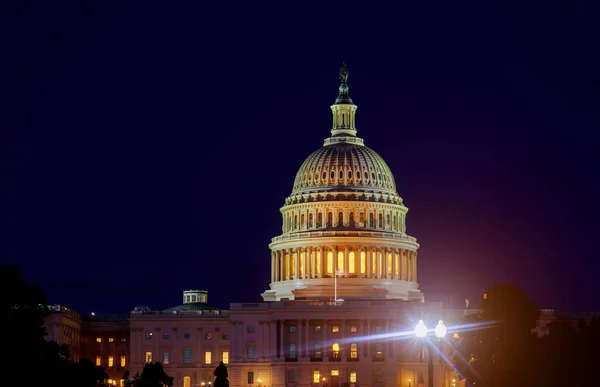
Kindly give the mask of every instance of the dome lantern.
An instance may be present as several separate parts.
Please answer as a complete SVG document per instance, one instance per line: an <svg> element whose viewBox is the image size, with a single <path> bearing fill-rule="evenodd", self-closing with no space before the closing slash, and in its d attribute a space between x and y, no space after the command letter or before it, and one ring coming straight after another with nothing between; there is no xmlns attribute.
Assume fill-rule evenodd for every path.
<svg viewBox="0 0 600 387"><path fill-rule="evenodd" d="M345 141L362 144L362 139L357 138L356 135L357 131L355 127L355 115L357 107L353 102L349 95L349 89L347 83L349 73L346 64L343 63L339 76L341 83L339 87L339 94L335 102L331 107L333 115L333 124L331 132L331 138L325 140L325 145L341 141Z"/></svg>

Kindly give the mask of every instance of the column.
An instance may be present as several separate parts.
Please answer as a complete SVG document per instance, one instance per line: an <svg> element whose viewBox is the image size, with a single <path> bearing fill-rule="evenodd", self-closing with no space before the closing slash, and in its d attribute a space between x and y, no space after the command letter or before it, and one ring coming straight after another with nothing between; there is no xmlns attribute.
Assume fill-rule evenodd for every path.
<svg viewBox="0 0 600 387"><path fill-rule="evenodd" d="M402 248L400 252L401 254L401 258L400 256L401 262L401 279L405 281L407 280L406 258L407 252L407 251L403 249Z"/></svg>
<svg viewBox="0 0 600 387"><path fill-rule="evenodd" d="M197 327L198 343L198 348L199 354L197 355L193 354L196 352L193 348L192 350L192 358L194 363L199 363L203 364L204 358L203 347L202 342L203 344L203 327L199 327L198 329Z"/></svg>
<svg viewBox="0 0 600 387"><path fill-rule="evenodd" d="M324 319L323 330L323 338L322 355L323 361L329 361L328 356L329 352L328 347L328 338L327 331L328 333L327 321L328 320Z"/></svg>
<svg viewBox="0 0 600 387"><path fill-rule="evenodd" d="M350 272L349 269L349 246L345 245L347 246L344 246L344 273L347 277Z"/></svg>
<svg viewBox="0 0 600 387"><path fill-rule="evenodd" d="M294 270L295 274L294 279L299 279L300 277L300 265L299 265L301 250L300 248L296 248L296 256L294 262Z"/></svg>
<svg viewBox="0 0 600 387"><path fill-rule="evenodd" d="M297 355L299 361L303 356L303 336L304 320L302 319L298 320L297 333L298 331L297 350Z"/></svg>
<svg viewBox="0 0 600 387"><path fill-rule="evenodd" d="M390 357L393 358L394 356L394 348L395 342L394 340L390 340L388 341ZM388 324L388 329L390 333L394 331L394 325L393 320L390 320Z"/></svg>
<svg viewBox="0 0 600 387"><path fill-rule="evenodd" d="M283 320L279 320L280 336L279 351L279 357L281 358L285 358L284 347L284 322Z"/></svg>
<svg viewBox="0 0 600 387"><path fill-rule="evenodd" d="M380 248L374 248L375 257L376 261L376 278L381 279L382 270L381 269L381 252Z"/></svg>
<svg viewBox="0 0 600 387"><path fill-rule="evenodd" d="M392 257L392 279L396 279L397 278L396 274L397 266L397 249L391 249Z"/></svg>
<svg viewBox="0 0 600 387"><path fill-rule="evenodd" d="M243 358L244 354L243 330L243 322L241 321L237 321L236 326L237 333L236 335L238 339L236 340L237 348L236 352L238 353L238 358Z"/></svg>
<svg viewBox="0 0 600 387"><path fill-rule="evenodd" d="M311 271L310 278L316 278L316 269L315 271L316 257L315 249L314 247L310 247L309 249L310 253L310 258L311 262L310 267L311 265Z"/></svg>
<svg viewBox="0 0 600 387"><path fill-rule="evenodd" d="M365 252L367 263L367 278L372 278L373 273L372 272L372 248L370 247L365 247Z"/></svg>
<svg viewBox="0 0 600 387"><path fill-rule="evenodd" d="M320 248L320 271L319 278L323 278L324 277L325 267L325 257L326 253L325 248L326 247L322 246Z"/></svg>
<svg viewBox="0 0 600 387"><path fill-rule="evenodd" d="M336 275L336 270L340 268L337 267L337 262L338 262L337 258L338 252L338 248L337 246L333 246L332 249L333 268L333 275Z"/></svg>
<svg viewBox="0 0 600 387"><path fill-rule="evenodd" d="M305 329L305 340L304 347L305 357L309 357L310 356L309 343L309 336L310 320L306 320Z"/></svg>
<svg viewBox="0 0 600 387"><path fill-rule="evenodd" d="M274 251L271 254L271 275L271 283L275 282L276 261L276 260Z"/></svg>
<svg viewBox="0 0 600 387"><path fill-rule="evenodd" d="M366 357L370 356L371 342L371 320L367 320L367 336L368 338L366 342L367 344L366 353Z"/></svg>
<svg viewBox="0 0 600 387"><path fill-rule="evenodd" d="M271 360L275 360L277 356L277 321L275 320L270 320L269 332L270 344L270 349L269 347L270 355Z"/></svg>
<svg viewBox="0 0 600 387"><path fill-rule="evenodd" d="M414 277L413 281L415 282L419 282L417 280L417 257L418 253L416 251L414 254L414 264L413 262L414 268Z"/></svg>
<svg viewBox="0 0 600 387"><path fill-rule="evenodd" d="M302 251L303 257L303 261L302 278L307 278L309 277L308 272L308 248L303 248L303 253Z"/></svg>

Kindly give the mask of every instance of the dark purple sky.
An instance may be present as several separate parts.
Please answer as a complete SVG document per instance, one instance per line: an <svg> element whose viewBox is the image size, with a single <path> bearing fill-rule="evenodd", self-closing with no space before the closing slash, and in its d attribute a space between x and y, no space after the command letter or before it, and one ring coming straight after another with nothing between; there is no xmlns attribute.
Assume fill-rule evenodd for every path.
<svg viewBox="0 0 600 387"><path fill-rule="evenodd" d="M407 231L421 242L419 269L421 287L428 300L450 295L458 306L467 296L475 300L483 287L507 281L523 288L539 306L577 311L600 308L598 246L600 200L598 134L600 128L597 23L591 5L575 2L526 1L478 2L395 2L397 8L336 2L310 7L302 3L278 2L274 5L192 2L186 4L102 2L82 9L79 1L12 2L1 9L0 114L2 133L2 261L20 265L28 277L45 288L51 302L63 303L84 312L121 312L141 303L157 308L180 303L183 288L207 288L211 302L225 307L230 302L259 300L270 279L268 242L281 231L280 209L303 160L330 134L330 107L337 94L339 68L343 60L349 65L351 95L358 107L358 134L388 162L408 209Z"/></svg>

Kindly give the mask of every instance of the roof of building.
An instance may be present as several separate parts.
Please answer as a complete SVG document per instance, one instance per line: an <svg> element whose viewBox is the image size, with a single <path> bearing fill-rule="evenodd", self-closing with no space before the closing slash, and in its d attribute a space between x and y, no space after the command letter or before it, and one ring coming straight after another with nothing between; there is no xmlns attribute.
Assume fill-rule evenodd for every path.
<svg viewBox="0 0 600 387"><path fill-rule="evenodd" d="M172 311L188 311L211 310L221 310L223 309L216 306L205 303L195 302L197 303L186 303L179 305L170 307L165 310Z"/></svg>

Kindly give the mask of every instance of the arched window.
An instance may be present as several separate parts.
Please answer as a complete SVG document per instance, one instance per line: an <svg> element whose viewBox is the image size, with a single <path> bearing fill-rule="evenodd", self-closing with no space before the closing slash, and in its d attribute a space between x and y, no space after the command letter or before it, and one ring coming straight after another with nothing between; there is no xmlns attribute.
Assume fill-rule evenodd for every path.
<svg viewBox="0 0 600 387"><path fill-rule="evenodd" d="M290 344L289 351L289 356L291 359L295 359L296 357L296 345L294 344Z"/></svg>
<svg viewBox="0 0 600 387"><path fill-rule="evenodd" d="M349 169L347 172L347 179L349 182L352 178L352 171Z"/></svg>
<svg viewBox="0 0 600 387"><path fill-rule="evenodd" d="M375 228L374 216L373 212L372 214L371 212L369 215L369 227L373 228L374 226Z"/></svg>
<svg viewBox="0 0 600 387"><path fill-rule="evenodd" d="M309 215L308 227L311 228L313 227L313 215L311 212Z"/></svg>
<svg viewBox="0 0 600 387"><path fill-rule="evenodd" d="M336 359L340 357L340 347L338 343L334 343L332 346L332 358L336 358Z"/></svg>
<svg viewBox="0 0 600 387"><path fill-rule="evenodd" d="M184 356L184 363L186 364L190 364L191 362L191 351L190 347L185 347L183 352Z"/></svg>
<svg viewBox="0 0 600 387"><path fill-rule="evenodd" d="M358 347L356 343L352 343L350 347L350 358L355 359L359 358L358 357Z"/></svg>
<svg viewBox="0 0 600 387"><path fill-rule="evenodd" d="M338 227L340 227L344 225L343 220L343 212L340 211L338 214Z"/></svg>
<svg viewBox="0 0 600 387"><path fill-rule="evenodd" d="M340 182L342 181L344 176L343 174L343 170L341 168L339 171L339 178Z"/></svg>
<svg viewBox="0 0 600 387"><path fill-rule="evenodd" d="M398 227L397 216L398 215L394 214L393 219L393 229L396 231L398 231Z"/></svg>
<svg viewBox="0 0 600 387"><path fill-rule="evenodd" d="M331 212L328 213L327 225L328 227L332 227L333 219L333 213Z"/></svg>
<svg viewBox="0 0 600 387"><path fill-rule="evenodd" d="M379 228L383 228L383 215L380 213L378 216L378 226Z"/></svg>
<svg viewBox="0 0 600 387"><path fill-rule="evenodd" d="M349 217L349 226L354 227L355 225L354 213L352 212L350 212Z"/></svg>
<svg viewBox="0 0 600 387"><path fill-rule="evenodd" d="M322 180L325 181L327 176L327 172L325 171L323 171L322 176Z"/></svg>
<svg viewBox="0 0 600 387"><path fill-rule="evenodd" d="M306 215L302 214L301 217L300 225L301 229L304 229L305 227L305 216Z"/></svg>
<svg viewBox="0 0 600 387"><path fill-rule="evenodd" d="M335 172L333 169L330 174L330 180L334 180L335 178Z"/></svg>
<svg viewBox="0 0 600 387"><path fill-rule="evenodd" d="M355 181L358 181L360 178L360 171L358 170L356 170L355 175Z"/></svg>
<svg viewBox="0 0 600 387"><path fill-rule="evenodd" d="M298 216L296 215L294 215L294 230L298 229Z"/></svg>
<svg viewBox="0 0 600 387"><path fill-rule="evenodd" d="M247 358L250 359L254 359L254 347L252 346L248 346L247 349Z"/></svg>
<svg viewBox="0 0 600 387"><path fill-rule="evenodd" d="M183 387L191 387L191 377L189 376L184 376L183 379Z"/></svg>
<svg viewBox="0 0 600 387"><path fill-rule="evenodd" d="M319 228L323 226L323 214L320 212L319 211L317 218L317 228Z"/></svg>
<svg viewBox="0 0 600 387"><path fill-rule="evenodd" d="M359 215L359 226L361 227L365 227L365 217L363 212L362 211Z"/></svg>
<svg viewBox="0 0 600 387"><path fill-rule="evenodd" d="M391 215L387 214L386 219L386 225L385 225L387 229L390 229L391 224L390 220L390 216Z"/></svg>

